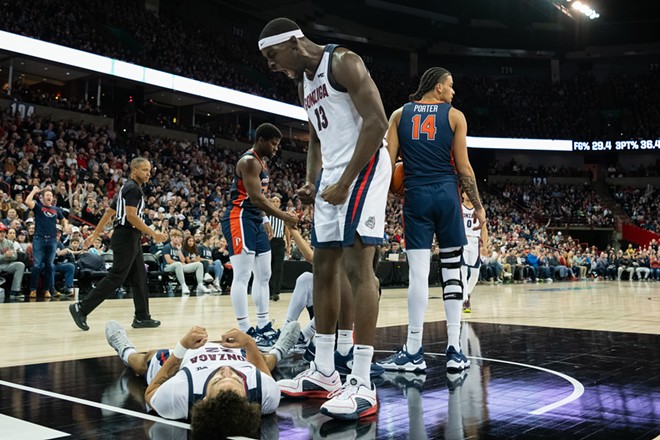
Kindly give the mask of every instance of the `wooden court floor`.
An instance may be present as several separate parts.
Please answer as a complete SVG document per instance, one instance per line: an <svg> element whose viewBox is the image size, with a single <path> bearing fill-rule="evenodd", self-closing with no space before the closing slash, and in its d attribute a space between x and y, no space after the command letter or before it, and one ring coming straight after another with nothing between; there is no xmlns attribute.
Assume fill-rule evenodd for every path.
<svg viewBox="0 0 660 440"><path fill-rule="evenodd" d="M428 368L425 375L387 373L376 381L379 391L379 413L374 419L353 423L338 423L318 413L319 401L283 401L276 414L263 419L262 439L494 439L525 438L548 439L655 439L660 433L660 283L587 281L546 284L478 285L473 293L473 313L463 315L462 344L473 364L464 376L447 376L444 365L446 330L440 288L431 288L424 338ZM103 439L186 439L189 433L187 424L167 421L146 413L142 395L146 386L126 368L105 341L104 325L110 318L122 322L137 349L170 348L194 323L206 326L211 335L218 335L235 324L229 296L179 297L151 298L152 315L164 323L157 329L131 329L132 301L126 298L105 301L88 319L91 331L81 332L73 323L67 310L70 300L5 301L0 304L0 326L3 354L0 358L0 439L98 438ZM383 290L376 344L376 358L386 356L405 342L407 316L406 291L402 289ZM306 368L298 353L283 360L275 373L286 378ZM277 328L284 319L290 294L283 294L280 302L271 302L271 316ZM308 322L304 312L300 324Z"/></svg>

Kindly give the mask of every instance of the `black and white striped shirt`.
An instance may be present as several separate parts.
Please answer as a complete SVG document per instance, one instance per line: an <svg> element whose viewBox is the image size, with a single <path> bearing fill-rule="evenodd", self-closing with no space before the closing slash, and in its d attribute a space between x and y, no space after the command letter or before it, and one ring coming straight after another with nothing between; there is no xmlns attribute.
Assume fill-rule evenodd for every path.
<svg viewBox="0 0 660 440"><path fill-rule="evenodd" d="M116 228L124 227L133 228L135 227L127 220L126 213L126 206L136 207L138 216L143 220L143 216L145 205L143 193L140 185L132 179L128 179L122 186L120 190L111 204L111 208L116 211L116 216L114 224L115 229Z"/></svg>
<svg viewBox="0 0 660 440"><path fill-rule="evenodd" d="M269 216L270 223L273 230L273 237L276 238L283 238L285 234L285 229L284 222L282 219L275 217L271 215L272 216Z"/></svg>

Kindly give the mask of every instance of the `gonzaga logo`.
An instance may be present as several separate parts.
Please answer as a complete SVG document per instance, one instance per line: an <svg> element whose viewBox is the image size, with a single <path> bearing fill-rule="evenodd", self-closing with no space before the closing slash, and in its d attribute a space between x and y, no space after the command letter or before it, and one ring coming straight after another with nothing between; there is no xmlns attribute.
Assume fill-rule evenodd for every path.
<svg viewBox="0 0 660 440"><path fill-rule="evenodd" d="M57 211L56 209L44 206L42 206L42 212L46 217L51 218L57 217Z"/></svg>
<svg viewBox="0 0 660 440"><path fill-rule="evenodd" d="M373 229L375 226L375 218L374 216L370 216L366 221L365 224L368 228Z"/></svg>

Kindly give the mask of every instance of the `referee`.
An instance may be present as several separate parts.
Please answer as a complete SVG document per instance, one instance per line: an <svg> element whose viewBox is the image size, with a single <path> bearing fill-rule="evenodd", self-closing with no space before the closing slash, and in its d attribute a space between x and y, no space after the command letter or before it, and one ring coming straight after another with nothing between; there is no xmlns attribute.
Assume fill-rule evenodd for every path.
<svg viewBox="0 0 660 440"><path fill-rule="evenodd" d="M285 228L284 221L272 215L269 218L273 233L270 243L271 249L271 277L269 281L270 299L274 301L278 301L282 283L283 265L285 254L288 251L290 242L290 232ZM280 197L274 196L270 199L272 205L279 210L281 203Z"/></svg>
<svg viewBox="0 0 660 440"><path fill-rule="evenodd" d="M147 159L138 156L130 162L131 177L124 183L110 207L104 214L93 233L85 242L86 248L99 236L108 221L116 214L114 225L114 232L111 239L111 247L113 251L113 265L110 271L82 301L69 305L70 312L77 326L84 331L90 330L86 320L87 316L127 280L132 285L135 316L132 324L133 328L159 327L160 322L151 318L149 312L147 276L140 241L142 233L149 235L157 242L164 242L168 235L150 229L142 219L145 207L144 198L141 186L149 180L151 175L151 165Z"/></svg>

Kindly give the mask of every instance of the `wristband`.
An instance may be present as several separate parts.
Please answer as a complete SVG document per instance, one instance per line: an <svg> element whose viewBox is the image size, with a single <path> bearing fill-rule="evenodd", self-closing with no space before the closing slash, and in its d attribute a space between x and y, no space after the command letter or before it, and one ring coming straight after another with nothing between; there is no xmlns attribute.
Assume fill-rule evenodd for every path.
<svg viewBox="0 0 660 440"><path fill-rule="evenodd" d="M187 349L179 342L178 342L175 348L171 353L173 356L179 359L182 359L185 355L187 351Z"/></svg>
<svg viewBox="0 0 660 440"><path fill-rule="evenodd" d="M270 223L270 221L268 217L266 216L264 216L262 220L262 224Z"/></svg>

